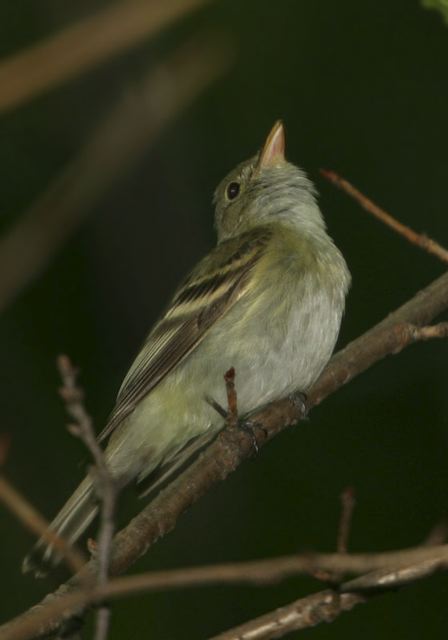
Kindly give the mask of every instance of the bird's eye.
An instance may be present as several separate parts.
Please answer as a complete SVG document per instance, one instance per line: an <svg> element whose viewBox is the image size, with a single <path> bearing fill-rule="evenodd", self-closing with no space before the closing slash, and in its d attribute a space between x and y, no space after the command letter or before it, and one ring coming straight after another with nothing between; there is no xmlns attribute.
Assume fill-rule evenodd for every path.
<svg viewBox="0 0 448 640"><path fill-rule="evenodd" d="M231 200L235 199L239 194L240 190L240 183L238 182L232 182L227 186L226 193L227 197L230 201Z"/></svg>

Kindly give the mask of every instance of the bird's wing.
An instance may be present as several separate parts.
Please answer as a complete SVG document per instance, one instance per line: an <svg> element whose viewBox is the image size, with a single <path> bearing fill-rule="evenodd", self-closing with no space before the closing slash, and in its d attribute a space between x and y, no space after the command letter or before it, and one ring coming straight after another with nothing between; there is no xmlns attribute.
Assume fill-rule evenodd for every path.
<svg viewBox="0 0 448 640"><path fill-rule="evenodd" d="M223 242L201 261L174 296L166 312L153 328L125 378L118 394L116 405L105 428L100 435L100 440L106 438L134 409L141 400L175 367L192 351L198 346L208 331L244 294L250 286L252 272L271 236L269 228L260 228L246 233L236 238Z"/></svg>

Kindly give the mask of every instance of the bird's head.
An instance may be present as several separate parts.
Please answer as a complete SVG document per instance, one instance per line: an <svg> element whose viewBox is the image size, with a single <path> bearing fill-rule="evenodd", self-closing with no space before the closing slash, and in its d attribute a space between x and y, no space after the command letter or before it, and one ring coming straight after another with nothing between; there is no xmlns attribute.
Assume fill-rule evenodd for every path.
<svg viewBox="0 0 448 640"><path fill-rule="evenodd" d="M301 169L285 160L285 134L282 122L278 120L271 130L263 146L257 155L239 165L224 178L216 189L214 197L215 209L215 220L219 241L236 236L255 227L277 221L307 230L307 227L324 229L325 225L315 199L316 192L312 183Z"/></svg>

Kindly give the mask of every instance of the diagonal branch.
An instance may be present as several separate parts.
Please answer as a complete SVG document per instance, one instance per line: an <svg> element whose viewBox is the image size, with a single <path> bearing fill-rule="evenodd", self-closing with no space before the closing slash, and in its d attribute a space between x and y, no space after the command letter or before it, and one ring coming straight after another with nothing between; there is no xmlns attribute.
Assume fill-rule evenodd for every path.
<svg viewBox="0 0 448 640"><path fill-rule="evenodd" d="M430 253L446 263L448 262L448 250L441 245L436 241L424 234L415 231L395 218L389 213L380 207L355 187L348 181L333 171L325 169L319 170L323 176L333 184L349 195L366 211L391 228L400 235L406 238L409 242Z"/></svg>
<svg viewBox="0 0 448 640"><path fill-rule="evenodd" d="M348 593L340 594L333 590L328 589L297 600L293 602L215 636L209 640L269 640L275 638L281 638L289 633L313 627L324 622L330 623L342 613L351 610L358 604L367 602L368 597L362 594L354 593Z"/></svg>
<svg viewBox="0 0 448 640"><path fill-rule="evenodd" d="M80 551L50 529L48 522L36 509L4 476L0 475L0 500L22 523L27 529L53 546L60 552L66 563L74 573L78 572L84 565L86 560L84 555Z"/></svg>
<svg viewBox="0 0 448 640"><path fill-rule="evenodd" d="M243 431L228 429L223 431L211 446L177 479L164 490L131 521L128 526L115 536L110 568L111 575L123 573L157 540L173 529L180 515L211 488L215 483L225 478L253 453L253 439ZM427 324L448 308L448 272L434 281L378 324L335 355L309 394L307 405L309 410L331 394L387 355L397 353L420 338L417 328ZM43 609L78 587L80 579L96 571L96 561L90 561L83 571L46 598L41 604L37 605L0 628L0 639L5 640L31 638L57 629L62 620L78 610L69 608L40 624L38 634L32 624L33 616L40 615ZM256 431L256 444L260 447L282 430L300 420L302 409L288 398L274 402L258 412L250 419L263 427Z"/></svg>
<svg viewBox="0 0 448 640"><path fill-rule="evenodd" d="M343 613L349 611L357 605L367 602L371 597L385 593L426 578L448 567L448 556L435 550L434 557L418 561L412 565L401 565L382 570L378 570L345 583L335 590L325 590L300 599L215 636L209 640L269 640L283 637L292 632L307 629L322 623L331 623Z"/></svg>
<svg viewBox="0 0 448 640"><path fill-rule="evenodd" d="M69 568L76 574L84 566L86 559L83 553L49 528L49 523L44 517L7 479L3 474L0 474L0 501L23 525L27 529L39 537L41 537L49 544L53 545L59 552ZM10 439L8 435L4 434L0 434L0 467L3 465L7 457L10 444Z"/></svg>
<svg viewBox="0 0 448 640"><path fill-rule="evenodd" d="M49 38L18 53L0 62L0 112L14 108L47 90L89 69L153 36L174 21L205 4L206 0L158 0L150 2L146 0L123 0L62 30Z"/></svg>
<svg viewBox="0 0 448 640"><path fill-rule="evenodd" d="M0 311L6 308L29 283L38 277L59 249L84 221L104 195L142 156L160 134L219 76L228 68L231 55L227 44L215 34L203 37L195 37L172 53L165 61L149 71L136 87L130 87L104 116L90 138L70 162L0 241Z"/></svg>
<svg viewBox="0 0 448 640"><path fill-rule="evenodd" d="M92 585L73 591L60 599L54 599L35 613L34 617L27 619L24 625L1 637L10 640L26 637L25 632L29 630L34 631L51 617L58 615L66 608L70 610L74 608L144 592L219 585L246 584L264 586L296 575L323 573L343 575L369 573L344 584L339 588L340 592L355 591L354 586L359 585L356 590L370 592L379 586L383 589L394 589L404 585L411 578L415 580L424 578L438 570L448 568L448 544L430 548L422 546L405 550L375 553L342 554L338 553L316 553L281 557L236 563L228 563L209 566L150 572L112 579L105 585ZM296 614L301 600L295 602ZM321 598L323 594L314 594Z"/></svg>

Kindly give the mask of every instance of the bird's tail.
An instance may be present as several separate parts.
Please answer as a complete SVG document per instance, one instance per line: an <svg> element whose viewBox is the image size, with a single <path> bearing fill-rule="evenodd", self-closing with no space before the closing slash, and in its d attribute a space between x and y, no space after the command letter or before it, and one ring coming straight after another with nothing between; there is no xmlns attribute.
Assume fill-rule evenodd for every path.
<svg viewBox="0 0 448 640"><path fill-rule="evenodd" d="M94 518L98 510L93 484L90 478L86 477L81 483L50 525L51 530L62 537L66 542L73 543L80 537ZM33 571L38 576L46 574L49 567L57 565L62 560L62 556L53 545L40 538L30 553L25 558L22 565L22 571L25 573Z"/></svg>

